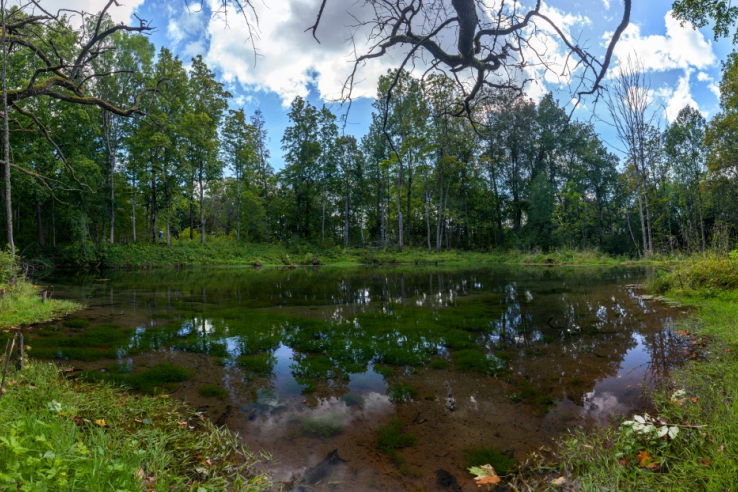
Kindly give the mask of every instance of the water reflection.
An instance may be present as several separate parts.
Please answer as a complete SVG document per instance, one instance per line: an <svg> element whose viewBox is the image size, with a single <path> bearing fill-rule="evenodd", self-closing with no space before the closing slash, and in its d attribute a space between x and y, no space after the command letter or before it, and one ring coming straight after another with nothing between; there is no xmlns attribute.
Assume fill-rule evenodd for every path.
<svg viewBox="0 0 738 492"><path fill-rule="evenodd" d="M194 378L181 384L167 386L174 396L183 397L239 431L250 445L273 451L280 464L276 477L287 482L311 475L332 449L340 450L336 473L352 479L352 489L414 487L431 480L437 469L449 470L464 484L463 449L490 444L519 457L576 424L604 421L609 415L643 410L641 387L660 379L681 356L681 349L667 329L677 310L639 297L634 287L648 273L637 269L579 269L503 268L470 270L417 268L407 269L202 270L106 273L109 280L104 286L92 277L51 277L41 280L54 286L56 296L83 299L91 307L80 316L92 323L84 329L50 325L30 334L35 356L70 359L79 369L121 371L122 364L135 373L164 361L196 370ZM402 418L419 444L402 452L405 475L386 472L397 467L376 449L376 432L391 418ZM198 388L216 382L230 395L222 402L199 395Z"/></svg>

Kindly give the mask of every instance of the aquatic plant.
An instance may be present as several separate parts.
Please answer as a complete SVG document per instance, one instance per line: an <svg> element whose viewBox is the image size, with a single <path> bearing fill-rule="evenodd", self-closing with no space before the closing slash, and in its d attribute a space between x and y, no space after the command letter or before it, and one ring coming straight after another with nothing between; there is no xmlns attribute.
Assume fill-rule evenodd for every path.
<svg viewBox="0 0 738 492"><path fill-rule="evenodd" d="M457 370L461 372L476 372L480 374L491 375L498 375L504 372L505 368L504 362L491 355L487 355L480 350L476 349L459 350L452 354Z"/></svg>
<svg viewBox="0 0 738 492"><path fill-rule="evenodd" d="M481 447L468 448L464 449L465 468L478 467L486 465L491 465L498 474L503 476L508 474L517 464L516 460L507 454L501 452L493 446L486 447L480 446Z"/></svg>
<svg viewBox="0 0 738 492"><path fill-rule="evenodd" d="M346 416L338 412L329 412L323 414L311 415L302 419L301 422L303 433L311 437L326 438L332 437L340 433L345 429L346 423Z"/></svg>
<svg viewBox="0 0 738 492"><path fill-rule="evenodd" d="M228 392L224 389L218 386L214 385L208 385L201 387L198 391L199 394L204 397L215 397L220 399L224 399L228 396Z"/></svg>
<svg viewBox="0 0 738 492"><path fill-rule="evenodd" d="M413 387L406 384L400 382L391 386L388 390L388 395L391 402L398 403L402 403L414 399L417 395L417 390Z"/></svg>
<svg viewBox="0 0 738 492"><path fill-rule="evenodd" d="M404 432L407 423L401 419L392 419L384 425L378 428L377 433L377 444L380 449L391 456L396 455L396 450L416 445L417 440L416 436L409 432Z"/></svg>
<svg viewBox="0 0 738 492"><path fill-rule="evenodd" d="M71 318L63 321L63 325L69 328L85 328L90 325L90 322L86 320L78 318Z"/></svg>

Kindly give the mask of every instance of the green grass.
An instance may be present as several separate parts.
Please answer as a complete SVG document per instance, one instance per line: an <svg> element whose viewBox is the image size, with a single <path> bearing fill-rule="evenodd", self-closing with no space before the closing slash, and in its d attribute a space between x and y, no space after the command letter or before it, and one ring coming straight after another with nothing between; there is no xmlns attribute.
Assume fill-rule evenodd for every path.
<svg viewBox="0 0 738 492"><path fill-rule="evenodd" d="M4 328L26 326L49 321L63 317L83 308L80 304L63 300L51 299L44 303L41 297L39 288L27 282L19 282L16 287L8 287L0 284L0 288L8 289L4 299L0 301L0 329Z"/></svg>
<svg viewBox="0 0 738 492"><path fill-rule="evenodd" d="M516 460L498 450L494 446L469 448L464 450L465 464L465 468L476 467L487 465L491 465L498 474L503 476L508 474L517 464Z"/></svg>
<svg viewBox="0 0 738 492"><path fill-rule="evenodd" d="M204 397L212 397L222 399L228 398L228 392L224 389L218 386L214 385L208 385L201 387L198 391L199 394Z"/></svg>
<svg viewBox="0 0 738 492"><path fill-rule="evenodd" d="M32 361L19 372L11 371L6 393L0 401L0 490L78 491L145 490L159 491L182 490L221 490L260 491L269 489L269 478L253 471L258 459L231 432L199 418L193 411L168 398L131 395L107 383L94 384L62 378L56 364Z"/></svg>
<svg viewBox="0 0 738 492"><path fill-rule="evenodd" d="M722 491L735 489L735 479L738 475L738 319L738 292L727 288L736 288L736 270L730 259L708 258L675 266L652 281L651 286L675 301L696 306L696 313L677 327L711 340L701 358L672 371L671 377L651 394L656 413L668 423L682 426L675 439L647 438L631 431L628 426L611 425L596 432L578 432L561 440L562 465L573 472L581 490L600 490L606 486L613 490L688 491ZM658 472L638 466L638 454L646 451L660 468ZM684 390L684 395L673 398L676 390Z"/></svg>
<svg viewBox="0 0 738 492"><path fill-rule="evenodd" d="M80 257L73 248L61 248L53 260L57 265L72 266L99 264L106 267L139 268L219 265L259 266L312 265L314 258L320 265L334 265L451 264L481 264L498 263L560 265L611 265L631 262L631 258L610 256L594 250L577 250L563 249L546 253L511 250L494 250L487 252L474 252L458 250L431 252L424 248L406 247L402 253L395 248L377 249L370 248L362 249L334 247L325 248L317 245L302 244L286 247L276 244L236 242L233 238L209 238L203 247L198 240L192 242L187 238L173 241L172 246L144 243L133 245L112 245L98 248L93 257Z"/></svg>
<svg viewBox="0 0 738 492"><path fill-rule="evenodd" d="M344 415L337 412L329 412L324 414L314 415L302 419L301 424L303 433L311 437L326 438L332 437L341 433L345 428L346 424Z"/></svg>
<svg viewBox="0 0 738 492"><path fill-rule="evenodd" d="M476 349L465 349L453 353L453 357L457 370L461 372L475 372L486 375L496 375L505 372L505 363L501 360L492 355L487 355L480 350Z"/></svg>

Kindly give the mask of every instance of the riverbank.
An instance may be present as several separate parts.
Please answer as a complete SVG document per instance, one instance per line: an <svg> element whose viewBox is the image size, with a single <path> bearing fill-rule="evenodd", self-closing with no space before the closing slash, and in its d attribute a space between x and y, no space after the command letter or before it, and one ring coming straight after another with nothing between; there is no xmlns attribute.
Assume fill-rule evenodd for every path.
<svg viewBox="0 0 738 492"><path fill-rule="evenodd" d="M631 263L633 259L626 257L614 257L598 251L559 250L546 253L509 250L493 250L486 252L457 250L430 252L426 249L408 247L401 253L395 248L323 248L311 245L298 245L287 247L272 244L238 243L232 239L225 238L211 240L203 246L199 242L186 239L173 242L172 246L149 244L115 245L102 247L87 255L80 257L61 250L50 261L58 266L132 269L203 266L282 266L325 265L348 266L354 265L431 264L464 265L499 264L505 263L539 265L614 265Z"/></svg>
<svg viewBox="0 0 738 492"><path fill-rule="evenodd" d="M269 477L254 471L261 458L239 444L237 437L225 428L218 428L205 417L163 395L139 396L105 383L88 383L64 378L65 371L52 363L31 361L20 371L10 370L6 391L0 402L0 490L54 490L77 491L142 490L189 490L201 492L211 490L258 491L269 489Z"/></svg>
<svg viewBox="0 0 738 492"><path fill-rule="evenodd" d="M688 363L672 371L671 376L650 394L658 418L655 422L644 416L633 417L632 424L622 422L593 433L578 432L561 440L561 470L577 490L602 490L605 486L611 490L716 491L733 490L738 472L738 338L736 323L738 314L738 267L734 259L710 257L676 264L651 282L649 289L681 304L693 306L697 313L674 328L674 335L682 339Z"/></svg>
<svg viewBox="0 0 738 492"><path fill-rule="evenodd" d="M44 301L41 294L36 286L24 281L18 281L16 286L0 285L0 330L36 324L64 317L84 307L80 304L65 300L49 299Z"/></svg>

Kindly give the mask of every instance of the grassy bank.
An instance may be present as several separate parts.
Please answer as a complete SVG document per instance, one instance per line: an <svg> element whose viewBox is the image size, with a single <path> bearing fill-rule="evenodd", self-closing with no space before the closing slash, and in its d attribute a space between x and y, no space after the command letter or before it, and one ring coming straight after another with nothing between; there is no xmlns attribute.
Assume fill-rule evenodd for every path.
<svg viewBox="0 0 738 492"><path fill-rule="evenodd" d="M688 363L672 372L671 378L655 390L651 395L659 420L655 422L630 420L636 424L620 423L594 433L579 433L562 441L561 454L564 470L578 485L577 490L611 490L716 491L735 490L735 479L738 475L738 346L738 269L733 259L710 257L671 265L651 283L650 288L655 292L664 294L678 302L697 307L694 316L677 327L674 335L683 338L686 353L691 355ZM671 430L674 436L661 435Z"/></svg>
<svg viewBox="0 0 738 492"><path fill-rule="evenodd" d="M57 366L51 363L32 362L18 372L11 370L10 381L0 403L0 490L109 491L113 490L180 491L259 491L268 489L269 478L254 472L258 457L239 445L237 437L224 428L216 428L209 420L163 396L135 396L105 383L93 384L65 379Z"/></svg>
<svg viewBox="0 0 738 492"><path fill-rule="evenodd" d="M183 240L175 241L171 246L148 244L126 245L115 245L97 249L93 256L79 257L62 252L52 260L59 266L84 266L119 268L150 268L188 266L251 266L257 264L265 266L304 265L322 264L326 265L395 264L486 264L505 263L554 265L581 264L605 265L629 262L631 258L615 257L595 251L558 250L549 253L493 250L485 252L454 250L435 253L423 248L407 248L401 253L395 248L343 248L339 247L323 248L312 245L294 245L287 247L271 244L238 243L230 238L210 240L204 247L197 241Z"/></svg>
<svg viewBox="0 0 738 492"><path fill-rule="evenodd" d="M5 289L5 294L0 301L0 329L6 329L10 327L19 327L48 321L66 316L82 308L81 305L70 301L50 299L43 303L38 287L23 281L19 281L16 286L0 285L0 289Z"/></svg>

